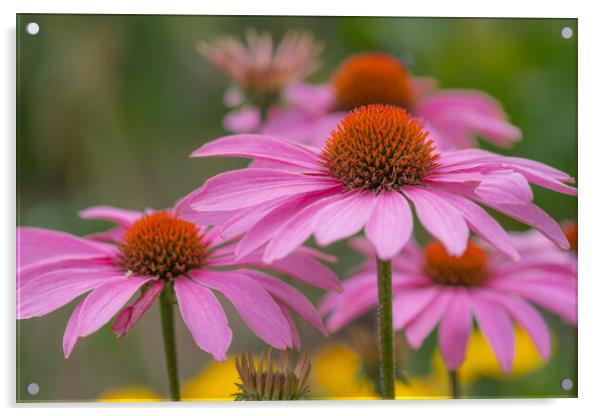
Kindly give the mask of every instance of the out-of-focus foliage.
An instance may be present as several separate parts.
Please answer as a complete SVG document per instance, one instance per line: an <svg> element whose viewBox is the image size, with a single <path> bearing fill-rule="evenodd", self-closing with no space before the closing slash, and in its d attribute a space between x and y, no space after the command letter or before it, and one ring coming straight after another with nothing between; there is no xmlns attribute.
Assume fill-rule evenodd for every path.
<svg viewBox="0 0 602 416"><path fill-rule="evenodd" d="M561 29L569 25L577 34L577 20L504 19L158 16L20 15L18 22L18 224L54 228L82 235L107 228L107 224L78 220L77 211L93 204L109 204L130 209L165 208L218 172L245 166L246 161L230 159L187 159L188 153L224 133L220 123L225 110L221 97L229 81L196 52L197 43L224 34L242 34L247 27L272 31L277 38L290 28L308 29L325 42L324 67L310 78L314 81L326 81L338 63L350 53L366 50L383 50L401 57L415 74L437 77L442 88L472 88L482 90L500 99L513 122L522 129L525 139L511 150L502 153L532 158L553 165L577 177L577 38L561 38ZM125 385L143 385L165 398L164 366L157 310L152 310L125 339L116 340L107 327L81 342L67 362L62 358L62 334L73 304L45 317L18 323L18 400L94 400L103 392ZM575 396L576 390L562 392L559 382L565 378L576 379L576 332L548 316L556 334L556 355L546 367L511 381L487 376L471 385L469 394L488 396ZM189 379L209 364L209 356L197 349L180 322L177 339L182 378ZM536 189L535 200L558 220L577 217L575 198ZM435 342L432 336L423 349L405 360L410 373L429 375ZM342 276L361 261L340 242L326 249L341 258L334 268ZM230 313L231 324L237 328L230 354L240 351L250 340L259 343L236 315ZM311 352L326 342L320 334L300 322L304 348ZM32 20L41 26L37 36L26 35L23 27ZM38 396L28 396L26 386L33 381L41 385ZM506 228L521 229L516 222L503 218ZM321 292L303 289L317 302ZM362 321L372 325L374 316L368 315ZM346 331L331 338L345 338Z"/></svg>

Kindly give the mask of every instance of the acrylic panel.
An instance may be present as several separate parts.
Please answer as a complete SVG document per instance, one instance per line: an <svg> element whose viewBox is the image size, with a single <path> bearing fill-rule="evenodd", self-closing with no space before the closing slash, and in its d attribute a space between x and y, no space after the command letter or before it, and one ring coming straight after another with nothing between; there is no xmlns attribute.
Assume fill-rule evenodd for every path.
<svg viewBox="0 0 602 416"><path fill-rule="evenodd" d="M439 399L444 398L577 397L577 20L477 18L76 15L17 15L17 402Z"/></svg>

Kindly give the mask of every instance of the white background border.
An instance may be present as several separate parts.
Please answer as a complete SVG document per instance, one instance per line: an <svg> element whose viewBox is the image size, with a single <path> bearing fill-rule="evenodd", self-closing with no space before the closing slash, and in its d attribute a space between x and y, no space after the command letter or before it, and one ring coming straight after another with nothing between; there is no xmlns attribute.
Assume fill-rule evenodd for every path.
<svg viewBox="0 0 602 416"><path fill-rule="evenodd" d="M129 2L125 0L81 1L56 0L48 1L21 0L12 2L5 0L0 2L2 27L0 78L3 96L0 102L0 127L3 132L0 168L0 194L2 198L0 264L4 265L1 279L3 284L0 354L0 407L7 408L6 415L42 412L47 415L83 415L103 413L139 414L141 405L61 404L42 406L15 404L15 270L15 196L16 192L15 131L15 13L114 13L137 14L216 14L432 16L499 17L551 17L578 18L579 68L579 229L579 399L515 400L408 401L394 403L374 402L335 402L204 404L156 404L143 406L145 415L217 414L280 415L301 415L341 411L346 415L363 414L373 410L380 415L410 415L453 414L489 416L528 411L545 413L546 416L599 413L602 408L602 297L602 262L593 261L600 248L597 237L601 235L602 156L602 108L600 104L602 71L602 15L595 6L596 2L583 0L530 2L523 0L506 0L497 2L458 0L447 1L417 0L413 1L371 0L361 2L316 0L286 1L271 0L161 1Z"/></svg>

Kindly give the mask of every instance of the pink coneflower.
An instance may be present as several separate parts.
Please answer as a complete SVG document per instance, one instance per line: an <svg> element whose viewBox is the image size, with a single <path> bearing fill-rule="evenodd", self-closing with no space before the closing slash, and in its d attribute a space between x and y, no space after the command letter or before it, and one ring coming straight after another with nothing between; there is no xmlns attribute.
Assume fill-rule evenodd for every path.
<svg viewBox="0 0 602 416"><path fill-rule="evenodd" d="M413 77L399 60L385 53L372 52L353 55L343 62L333 75L329 84L313 85L302 83L291 84L283 94L285 105L273 108L260 132L314 145L321 146L348 111L365 105L376 104L389 104L403 108L422 121L438 148L442 150L473 147L476 135L498 146L507 147L521 138L521 131L509 122L500 104L487 94L472 90L436 90L434 81L428 78Z"/></svg>
<svg viewBox="0 0 602 416"><path fill-rule="evenodd" d="M412 204L422 225L454 255L462 255L467 248L469 229L513 259L520 257L506 232L480 205L487 206L538 229L562 249L569 249L569 244L558 224L534 204L529 182L567 195L576 195L576 189L565 184L573 180L568 175L546 165L526 159L503 156L477 149L438 152L421 123L414 120L401 108L389 105L372 105L352 110L332 133L322 149L301 145L262 135L238 135L225 137L209 143L194 152L192 157L225 156L247 157L270 163L270 169L252 167L221 174L207 181L203 187L191 194L187 201L198 214L196 221L223 224L222 235L230 237L245 233L235 249L236 256L242 257L263 248L263 260L269 263L288 255L313 234L321 246L353 235L363 229L380 259L387 260L398 254L411 237L413 225Z"/></svg>
<svg viewBox="0 0 602 416"><path fill-rule="evenodd" d="M287 32L274 50L272 36L268 32L260 34L250 29L246 34L246 45L238 40L229 36L216 40L213 44L201 43L199 49L202 55L227 74L235 85L225 92L224 103L234 109L224 118L224 125L227 130L234 132L246 132L255 130L260 124L267 109L279 101L281 92L286 86L299 82L316 71L319 66L317 59L323 48L310 34L302 32Z"/></svg>
<svg viewBox="0 0 602 416"><path fill-rule="evenodd" d="M451 256L440 242L432 242L423 250L414 242L409 243L402 253L393 259L393 321L396 332L403 330L411 348L418 349L429 334L439 325L438 334L439 346L446 365L452 371L458 369L464 360L474 317L497 357L503 372L510 372L514 355L514 323L522 327L530 336L542 357L547 361L551 349L549 328L535 305L545 308L575 326L577 321L577 285L569 270L557 267L570 253L556 251L556 259L534 263L528 259L513 262L495 252L481 242L471 241L462 256ZM328 315L327 328L332 331L340 329L377 305L377 291L373 260L367 260L354 275L344 282L344 291L340 294L326 295L320 307L321 313ZM352 245L370 259L375 251L365 239L354 239Z"/></svg>
<svg viewBox="0 0 602 416"><path fill-rule="evenodd" d="M64 356L69 356L78 340L98 330L117 314L112 330L120 337L129 332L155 301L173 288L180 312L197 345L220 362L224 360L233 335L226 315L214 293L219 292L229 300L249 327L263 340L276 348L283 349L301 343L291 315L294 311L324 334L325 330L316 310L301 292L288 284L257 269L261 268L283 273L320 288L338 291L340 287L335 275L318 261L320 253L301 247L285 258L268 266L261 263L260 255L256 253L237 258L233 255L235 244L220 237L217 228L199 227L179 217L181 209L178 204L173 210L143 213L107 207L93 207L82 212L81 217L108 220L118 224L117 228L89 239L55 231L25 227L18 228L17 297L17 319L24 319L46 315L81 295L89 293L76 307L68 323L64 336ZM123 307L140 288L143 292L131 306ZM96 239L110 240L117 244L101 242Z"/></svg>

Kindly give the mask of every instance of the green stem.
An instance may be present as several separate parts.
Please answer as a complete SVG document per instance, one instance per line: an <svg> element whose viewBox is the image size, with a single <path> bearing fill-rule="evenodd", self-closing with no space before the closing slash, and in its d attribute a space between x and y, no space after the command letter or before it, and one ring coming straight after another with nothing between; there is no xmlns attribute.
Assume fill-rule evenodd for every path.
<svg viewBox="0 0 602 416"><path fill-rule="evenodd" d="M379 337L379 364L381 387L381 394L384 399L395 399L395 375L394 352L393 322L392 311L392 283L391 262L380 260L377 256L377 269L378 291L379 303L377 317L377 322Z"/></svg>
<svg viewBox="0 0 602 416"><path fill-rule="evenodd" d="M460 383L458 377L457 371L453 371L449 370L450 393L453 399L457 399L460 398Z"/></svg>
<svg viewBox="0 0 602 416"><path fill-rule="evenodd" d="M173 303L170 298L171 286L167 285L160 296L160 309L166 362L168 379L171 397L172 401L180 401L180 394L178 377L177 356L175 334L174 318Z"/></svg>

